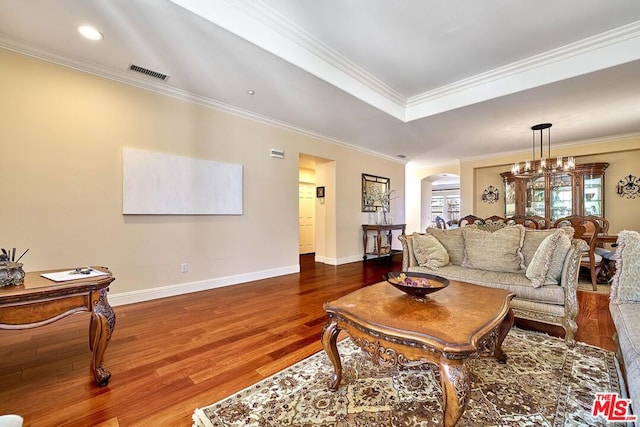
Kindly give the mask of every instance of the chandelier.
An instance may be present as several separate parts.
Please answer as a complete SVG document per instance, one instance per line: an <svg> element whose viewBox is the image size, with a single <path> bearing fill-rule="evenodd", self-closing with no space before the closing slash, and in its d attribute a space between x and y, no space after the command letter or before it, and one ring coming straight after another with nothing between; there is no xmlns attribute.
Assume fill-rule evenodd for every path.
<svg viewBox="0 0 640 427"><path fill-rule="evenodd" d="M550 145L550 133L551 123L543 123L532 126L531 129L533 131L532 138L532 158L524 163L523 167L517 162L513 164L511 172L515 175L520 176L529 176L560 171L569 171L575 169L575 161L573 156L566 157L558 156L554 161L551 156ZM547 156L544 155L543 131L547 129ZM538 160L536 157L536 132L539 132L539 141L540 147Z"/></svg>

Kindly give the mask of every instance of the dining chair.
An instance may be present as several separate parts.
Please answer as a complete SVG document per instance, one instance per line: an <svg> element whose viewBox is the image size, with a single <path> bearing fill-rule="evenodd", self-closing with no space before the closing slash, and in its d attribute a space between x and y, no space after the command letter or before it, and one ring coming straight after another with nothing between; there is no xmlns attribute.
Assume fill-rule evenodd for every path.
<svg viewBox="0 0 640 427"><path fill-rule="evenodd" d="M529 217L538 223L538 229L547 229L551 228L551 222L549 218L541 217L543 216L534 215L530 215Z"/></svg>
<svg viewBox="0 0 640 427"><path fill-rule="evenodd" d="M481 218L474 215L468 215L464 217L462 217L459 221L459 227L462 227L468 225L477 224L481 225L484 224L484 220Z"/></svg>
<svg viewBox="0 0 640 427"><path fill-rule="evenodd" d="M447 228L447 226L443 218L439 216L436 216L435 220L436 224L436 227L443 230Z"/></svg>
<svg viewBox="0 0 640 427"><path fill-rule="evenodd" d="M496 215L492 215L492 216L485 218L483 220L485 224L490 223L500 224L504 224L506 223L505 218Z"/></svg>
<svg viewBox="0 0 640 427"><path fill-rule="evenodd" d="M516 215L505 219L505 222L509 225L516 224L520 224L527 228L536 229L540 229L540 223L535 219L531 217L522 215Z"/></svg>
<svg viewBox="0 0 640 427"><path fill-rule="evenodd" d="M593 219L597 221L599 225L599 231L597 231L601 234L607 234L609 230L609 222L606 218L599 216L592 215L588 215L584 217Z"/></svg>
<svg viewBox="0 0 640 427"><path fill-rule="evenodd" d="M602 265L598 271L597 280L600 282L610 282L615 270L615 259L614 259L616 243L611 243L611 249L606 248L604 243L598 240L595 245L595 255L602 257ZM608 235L609 227L609 221L605 218L600 216L588 215L587 218L595 219L599 224L600 228L598 234L601 235Z"/></svg>
<svg viewBox="0 0 640 427"><path fill-rule="evenodd" d="M603 261L602 256L596 253L595 248L597 234L600 229L600 225L597 220L585 216L575 215L570 216L558 219L554 223L555 228L566 226L571 226L574 230L574 238L583 240L588 244L588 249L582 255L580 263L580 267L588 267L593 290L597 290L597 278L601 268L603 267Z"/></svg>

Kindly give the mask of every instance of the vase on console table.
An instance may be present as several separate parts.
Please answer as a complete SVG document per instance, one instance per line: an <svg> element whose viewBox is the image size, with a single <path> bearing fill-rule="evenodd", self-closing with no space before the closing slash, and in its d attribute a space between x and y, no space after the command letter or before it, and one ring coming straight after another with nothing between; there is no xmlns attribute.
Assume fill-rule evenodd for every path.
<svg viewBox="0 0 640 427"><path fill-rule="evenodd" d="M376 224L379 225L383 224L384 217L383 214L382 210L379 206L376 210Z"/></svg>

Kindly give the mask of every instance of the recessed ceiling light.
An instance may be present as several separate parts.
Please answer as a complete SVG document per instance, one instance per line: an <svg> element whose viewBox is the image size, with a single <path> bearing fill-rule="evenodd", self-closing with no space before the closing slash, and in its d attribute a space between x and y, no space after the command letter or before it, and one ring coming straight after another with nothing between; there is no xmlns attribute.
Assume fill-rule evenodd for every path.
<svg viewBox="0 0 640 427"><path fill-rule="evenodd" d="M255 93L255 91L253 90L247 90L247 94L252 95L256 94Z"/></svg>
<svg viewBox="0 0 640 427"><path fill-rule="evenodd" d="M103 34L94 27L87 25L81 25L77 27L78 32L84 37L90 40L97 41L102 40L103 38Z"/></svg>

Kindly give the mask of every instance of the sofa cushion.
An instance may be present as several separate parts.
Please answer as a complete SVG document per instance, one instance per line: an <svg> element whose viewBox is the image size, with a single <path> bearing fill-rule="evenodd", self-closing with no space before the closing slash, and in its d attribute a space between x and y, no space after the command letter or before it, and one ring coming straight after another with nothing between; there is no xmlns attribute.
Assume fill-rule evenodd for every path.
<svg viewBox="0 0 640 427"><path fill-rule="evenodd" d="M525 230L525 234L521 251L523 255L524 259L524 265L526 269L530 264L536 251L544 239L557 231L557 229L553 229L539 230L527 228Z"/></svg>
<svg viewBox="0 0 640 427"><path fill-rule="evenodd" d="M571 240L574 234L574 231L572 227L560 227L558 228L553 228L544 230L540 230L525 228L525 235L521 252L523 253L525 270L529 266L537 249L545 238L559 230L563 230Z"/></svg>
<svg viewBox="0 0 640 427"><path fill-rule="evenodd" d="M571 241L568 235L561 229L556 229L541 242L526 270L526 277L530 279L534 288L538 288L544 285L556 285L560 283L562 271L567 253L571 245Z"/></svg>
<svg viewBox="0 0 640 427"><path fill-rule="evenodd" d="M611 288L611 299L615 302L629 301L634 302L640 302L640 234L636 231L629 231L625 230L618 234L616 253L616 272L613 278Z"/></svg>
<svg viewBox="0 0 640 427"><path fill-rule="evenodd" d="M560 286L545 286L541 288L533 288L528 278L521 272L497 272L466 268L450 264L440 268L436 274L451 280L457 280L488 287L503 289L513 292L519 300L527 300L533 303L549 304L563 306L565 301L565 289ZM409 267L409 271L432 274L434 273L425 267ZM557 312L562 313L564 309L560 308Z"/></svg>
<svg viewBox="0 0 640 427"><path fill-rule="evenodd" d="M522 268L523 260L521 251L524 235L524 226L520 225L510 225L491 232L476 228L463 227L464 249L464 258L462 264L463 267L478 269L497 272L519 272Z"/></svg>
<svg viewBox="0 0 640 427"><path fill-rule="evenodd" d="M461 227L462 228L443 230L429 226L426 230L427 234L434 236L445 248L449 256L450 263L456 265L461 265L464 255L464 239L462 233L464 229L476 227L472 225Z"/></svg>
<svg viewBox="0 0 640 427"><path fill-rule="evenodd" d="M640 304L636 303L624 303L620 304L613 302L609 306L610 311L615 327L618 338L619 347L619 351L623 358L629 395L633 402L640 402L640 328L637 327L640 323ZM638 409L632 405L632 408L635 414L640 413L640 408Z"/></svg>
<svg viewBox="0 0 640 427"><path fill-rule="evenodd" d="M413 233L413 251L418 265L427 267L434 270L445 265L449 264L449 256L445 248L434 236L427 234Z"/></svg>

